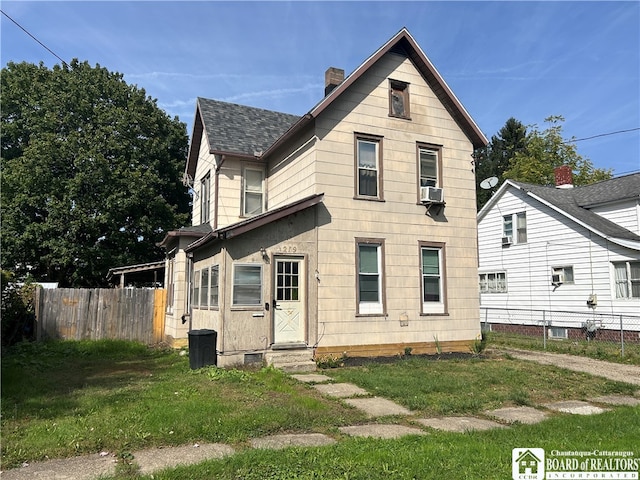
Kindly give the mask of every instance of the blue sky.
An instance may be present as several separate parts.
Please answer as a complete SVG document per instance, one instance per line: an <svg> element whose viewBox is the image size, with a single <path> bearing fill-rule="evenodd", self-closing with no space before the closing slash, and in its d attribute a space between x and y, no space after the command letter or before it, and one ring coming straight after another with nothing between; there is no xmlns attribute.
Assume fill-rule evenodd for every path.
<svg viewBox="0 0 640 480"><path fill-rule="evenodd" d="M510 116L544 130L546 116L563 115L565 139L590 137L626 130L630 131L577 142L578 152L601 168L613 168L616 175L640 171L640 2L390 2L325 2L109 1L1 1L0 8L68 63L73 57L122 73L126 81L144 89L170 116L177 116L191 128L198 96L301 115L310 110L323 96L325 70L331 66L342 68L348 74L403 27L407 28L488 138L497 133ZM0 56L3 68L10 61L42 62L51 67L60 61L2 15Z"/></svg>

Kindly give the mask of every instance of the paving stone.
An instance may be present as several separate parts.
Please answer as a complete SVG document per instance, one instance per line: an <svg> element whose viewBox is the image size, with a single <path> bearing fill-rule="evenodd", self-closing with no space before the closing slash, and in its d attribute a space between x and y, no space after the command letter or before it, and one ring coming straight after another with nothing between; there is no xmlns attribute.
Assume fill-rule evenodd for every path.
<svg viewBox="0 0 640 480"><path fill-rule="evenodd" d="M235 452L231 446L223 444L196 444L187 446L171 447L169 451L165 448L156 448L135 452L134 461L138 463L143 474L151 473L151 472L178 465L184 465L197 464L209 459L217 459L234 454Z"/></svg>
<svg viewBox="0 0 640 480"><path fill-rule="evenodd" d="M486 415L502 420L509 423L513 423L517 422L525 424L534 424L543 420L547 417L546 413L531 407L523 406L518 407L507 407L485 412Z"/></svg>
<svg viewBox="0 0 640 480"><path fill-rule="evenodd" d="M321 393L328 396L340 398L354 397L355 396L370 395L367 391L355 385L347 383L338 383L334 384L322 384L314 385L314 388L318 390Z"/></svg>
<svg viewBox="0 0 640 480"><path fill-rule="evenodd" d="M582 415L589 415L602 413L608 410L583 401L562 401L544 405L547 408L556 411L567 413Z"/></svg>
<svg viewBox="0 0 640 480"><path fill-rule="evenodd" d="M334 380L330 377L325 375L319 374L294 374L296 375L291 375L291 377L301 382L308 383L320 383Z"/></svg>
<svg viewBox="0 0 640 480"><path fill-rule="evenodd" d="M360 398L346 399L345 402L354 407L364 411L369 417L377 417L389 415L408 415L412 414L409 410L389 400L378 397L374 397L370 398Z"/></svg>
<svg viewBox="0 0 640 480"><path fill-rule="evenodd" d="M614 395L610 395L606 396L603 396L590 399L591 402L613 405L618 405L635 406L640 404L640 399L635 397L630 396Z"/></svg>
<svg viewBox="0 0 640 480"><path fill-rule="evenodd" d="M401 425L385 424L369 424L365 425L349 426L338 428L341 432L351 436L364 437L371 437L383 439L392 439L410 435L426 435L426 432L418 428L410 427Z"/></svg>
<svg viewBox="0 0 640 480"><path fill-rule="evenodd" d="M250 443L253 448L262 449L273 449L275 450L293 447L312 447L328 445L336 443L334 439L326 435L317 433L313 433L309 434L284 434L258 438L250 440Z"/></svg>
<svg viewBox="0 0 640 480"><path fill-rule="evenodd" d="M434 418L418 419L417 421L423 425L436 429L453 432L462 432L478 430L486 430L498 428L505 428L505 426L489 420L472 417L440 417L438 418Z"/></svg>

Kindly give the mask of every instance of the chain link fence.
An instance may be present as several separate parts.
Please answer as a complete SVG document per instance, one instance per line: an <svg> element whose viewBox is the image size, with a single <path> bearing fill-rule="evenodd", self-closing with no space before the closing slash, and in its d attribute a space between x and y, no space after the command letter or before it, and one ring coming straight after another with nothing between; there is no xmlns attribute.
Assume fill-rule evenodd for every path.
<svg viewBox="0 0 640 480"><path fill-rule="evenodd" d="M480 307L480 317L483 331L488 331L532 337L540 340L546 350L550 341L561 341L599 343L617 346L621 356L625 357L625 349L640 350L640 316L609 314L590 312L582 312L495 308L491 307Z"/></svg>

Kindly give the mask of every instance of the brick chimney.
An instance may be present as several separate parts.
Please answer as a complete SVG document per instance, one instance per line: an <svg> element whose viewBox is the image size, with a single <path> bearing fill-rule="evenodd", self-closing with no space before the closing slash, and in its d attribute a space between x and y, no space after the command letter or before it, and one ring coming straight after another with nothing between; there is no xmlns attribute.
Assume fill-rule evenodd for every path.
<svg viewBox="0 0 640 480"><path fill-rule="evenodd" d="M570 166L564 165L554 169L554 172L556 188L562 188L566 189L569 188L573 188L572 170Z"/></svg>
<svg viewBox="0 0 640 480"><path fill-rule="evenodd" d="M333 67L329 67L325 73L325 96L329 95L329 93L339 85L344 79L344 70Z"/></svg>

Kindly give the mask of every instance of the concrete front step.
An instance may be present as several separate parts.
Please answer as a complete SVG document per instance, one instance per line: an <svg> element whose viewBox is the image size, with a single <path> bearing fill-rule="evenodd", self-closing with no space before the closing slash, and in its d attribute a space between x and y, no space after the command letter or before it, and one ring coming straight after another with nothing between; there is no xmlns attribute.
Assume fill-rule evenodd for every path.
<svg viewBox="0 0 640 480"><path fill-rule="evenodd" d="M298 350L283 350L273 351L265 353L265 360L267 364L289 373L302 372L311 372L316 370L316 364L313 358L313 353L311 349L302 349Z"/></svg>

